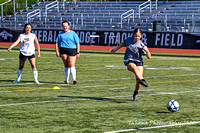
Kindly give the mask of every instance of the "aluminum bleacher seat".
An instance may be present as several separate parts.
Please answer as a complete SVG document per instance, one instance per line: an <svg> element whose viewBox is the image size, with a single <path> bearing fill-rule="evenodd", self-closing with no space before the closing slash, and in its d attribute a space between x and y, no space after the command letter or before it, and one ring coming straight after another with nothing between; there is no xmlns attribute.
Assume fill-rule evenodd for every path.
<svg viewBox="0 0 200 133"><path fill-rule="evenodd" d="M141 17L138 19L138 8L139 4L143 3L145 1L97 1L99 2L89 1L66 2L63 5L63 1L59 1L59 11L55 8L49 9L46 17L45 12L45 6L52 1L47 1L36 4L28 9L28 11L24 10L20 13L16 15L16 20L14 15L10 15L5 18L2 23L3 27L14 28L23 28L23 26L19 26L19 24L23 24L27 22L27 14L32 11L36 9L41 9L41 19L34 19L30 22L35 26L33 28L62 29L61 24L62 20L67 20L71 22L73 29L77 29L86 30L90 29L93 30L100 30L104 29L109 30L133 30L133 28L140 28L144 31L148 30L148 28L152 28L152 24L154 20L161 20L162 31L174 30L181 29L186 29L190 26L191 27L195 25L200 27L199 21L200 21L200 1L170 1L166 3L161 1L158 5L157 11L154 7L150 13L149 10L142 11ZM135 18L133 23L133 18L127 18L122 20L123 27L121 27L121 14L133 8L135 12Z"/></svg>

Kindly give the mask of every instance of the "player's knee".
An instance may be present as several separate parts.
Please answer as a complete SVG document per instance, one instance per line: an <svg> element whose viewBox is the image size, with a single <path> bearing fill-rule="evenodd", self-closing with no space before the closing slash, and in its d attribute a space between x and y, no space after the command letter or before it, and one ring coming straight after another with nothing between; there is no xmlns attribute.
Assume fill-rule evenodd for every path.
<svg viewBox="0 0 200 133"><path fill-rule="evenodd" d="M127 70L131 71L132 70L130 65L127 65Z"/></svg>

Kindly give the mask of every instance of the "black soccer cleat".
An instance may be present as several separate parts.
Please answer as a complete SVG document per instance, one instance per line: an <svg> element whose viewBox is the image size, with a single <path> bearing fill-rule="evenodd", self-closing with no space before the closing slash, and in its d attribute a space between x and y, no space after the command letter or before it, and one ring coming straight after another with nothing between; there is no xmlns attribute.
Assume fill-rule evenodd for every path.
<svg viewBox="0 0 200 133"><path fill-rule="evenodd" d="M133 95L133 101L138 101L137 95Z"/></svg>
<svg viewBox="0 0 200 133"><path fill-rule="evenodd" d="M138 80L138 81L142 86L147 87L148 87L148 85L144 79L140 79L142 80Z"/></svg>
<svg viewBox="0 0 200 133"><path fill-rule="evenodd" d="M73 82L74 85L78 83L77 82L75 79Z"/></svg>

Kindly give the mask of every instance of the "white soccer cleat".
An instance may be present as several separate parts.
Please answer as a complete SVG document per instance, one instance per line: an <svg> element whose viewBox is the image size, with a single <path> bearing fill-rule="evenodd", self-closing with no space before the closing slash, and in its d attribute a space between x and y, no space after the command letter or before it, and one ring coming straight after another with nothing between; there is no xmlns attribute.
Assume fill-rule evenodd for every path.
<svg viewBox="0 0 200 133"><path fill-rule="evenodd" d="M37 80L33 81L37 84L39 84L39 81Z"/></svg>

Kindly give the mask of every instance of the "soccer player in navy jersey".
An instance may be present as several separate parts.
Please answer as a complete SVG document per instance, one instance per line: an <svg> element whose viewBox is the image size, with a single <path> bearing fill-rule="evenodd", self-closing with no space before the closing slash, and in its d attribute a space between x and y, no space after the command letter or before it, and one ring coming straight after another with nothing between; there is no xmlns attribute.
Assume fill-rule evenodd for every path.
<svg viewBox="0 0 200 133"><path fill-rule="evenodd" d="M142 36L142 32L141 29L135 29L132 37L127 37L124 42L121 42L119 46L115 48L110 50L111 52L112 53L113 53L120 49L121 47L126 46L126 51L124 57L124 63L127 67L128 70L132 72L136 75L136 83L135 90L133 96L133 101L137 101L137 95L141 86L142 85L146 87L148 87L148 85L144 79L143 74L144 66L143 62L142 55L147 55L145 56L149 59L151 58L151 54L147 47L148 46L145 46L143 42L140 40Z"/></svg>

